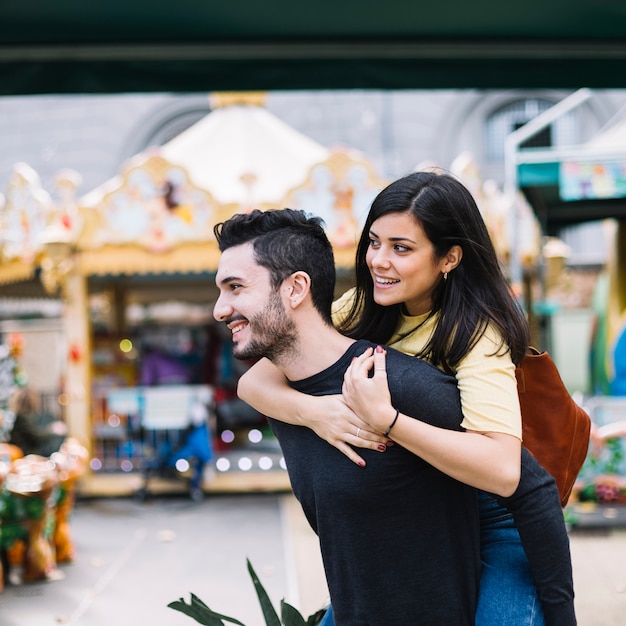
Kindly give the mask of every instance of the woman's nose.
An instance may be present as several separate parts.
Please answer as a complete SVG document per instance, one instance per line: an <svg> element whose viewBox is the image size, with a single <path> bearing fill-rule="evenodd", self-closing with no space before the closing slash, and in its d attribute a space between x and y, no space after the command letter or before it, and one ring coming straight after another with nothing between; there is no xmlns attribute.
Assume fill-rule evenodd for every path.
<svg viewBox="0 0 626 626"><path fill-rule="evenodd" d="M384 249L380 248L374 252L371 258L371 265L374 267L385 267L389 265L389 259L388 255Z"/></svg>

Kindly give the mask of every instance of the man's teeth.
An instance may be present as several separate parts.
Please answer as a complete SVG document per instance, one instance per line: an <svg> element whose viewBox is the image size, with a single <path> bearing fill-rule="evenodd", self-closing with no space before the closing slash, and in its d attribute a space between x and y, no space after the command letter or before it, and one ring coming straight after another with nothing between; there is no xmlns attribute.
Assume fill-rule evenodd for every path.
<svg viewBox="0 0 626 626"><path fill-rule="evenodd" d="M233 335L240 331L241 330L247 325L243 323L241 324L239 324L231 328L231 331Z"/></svg>

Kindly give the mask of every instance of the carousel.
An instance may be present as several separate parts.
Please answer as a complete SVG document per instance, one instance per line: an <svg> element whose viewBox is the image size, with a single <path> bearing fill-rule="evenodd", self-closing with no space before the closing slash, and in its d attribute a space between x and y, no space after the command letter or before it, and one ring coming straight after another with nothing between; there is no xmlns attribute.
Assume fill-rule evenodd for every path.
<svg viewBox="0 0 626 626"><path fill-rule="evenodd" d="M77 197L78 173L65 171L58 174L54 197L41 186L37 174L25 163L16 164L1 206L0 283L4 297L35 300L43 306L58 302L61 343L57 342L54 354L45 354L29 334L29 325L18 328L24 353L58 381L55 397L70 434L88 448L90 463L80 487L86 492L143 493L157 488L161 480L183 476L193 495L208 490L289 488L280 453L263 417L236 399L236 382L246 365L231 358L230 340L212 320L212 307L217 295L213 279L220 258L212 227L232 215L254 209L294 207L323 217L335 252L339 290L350 286L356 239L372 199L385 184L366 157L350 149L329 150L283 123L264 108L264 94L213 94L211 113L164 146L148 149L125 163L116 177L81 197Z"/></svg>

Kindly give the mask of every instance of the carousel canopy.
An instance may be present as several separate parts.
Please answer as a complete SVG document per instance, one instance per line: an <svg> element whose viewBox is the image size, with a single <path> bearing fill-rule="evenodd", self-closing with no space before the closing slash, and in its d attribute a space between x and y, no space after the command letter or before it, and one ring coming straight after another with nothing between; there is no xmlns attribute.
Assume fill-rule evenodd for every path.
<svg viewBox="0 0 626 626"><path fill-rule="evenodd" d="M378 177L369 161L359 152L345 148L329 150L290 127L263 108L264 94L259 92L212 93L213 112L164 146L150 148L129 160L112 179L80 198L74 197L79 178L76 172L62 171L56 179L58 201L41 188L38 175L27 164L17 164L3 200L0 196L0 284L17 283L39 277L48 293L56 293L71 271L106 280L119 276L207 275L216 270L219 254L213 231L214 225L237 213L286 207L300 209L323 217L339 269L352 267L358 233L373 198L387 182Z"/></svg>
<svg viewBox="0 0 626 626"><path fill-rule="evenodd" d="M229 106L228 96L213 96L212 101L215 110L161 148L160 154L170 162L185 167L195 185L210 191L216 201L223 204L236 203L242 206L253 206L259 203L279 203L289 189L302 182L313 165L327 159L330 153L327 149L283 122L260 105L261 101L234 102Z"/></svg>
<svg viewBox="0 0 626 626"><path fill-rule="evenodd" d="M354 0L295 3L290 0L215 2L147 0L112 0L88 3L77 0L26 0L0 3L0 94L178 91L375 88L576 88L582 85L600 88L626 86L626 8L619 0L526 0L522 3L483 0L478 3L459 0L426 3L389 0L383 3L365 3Z"/></svg>

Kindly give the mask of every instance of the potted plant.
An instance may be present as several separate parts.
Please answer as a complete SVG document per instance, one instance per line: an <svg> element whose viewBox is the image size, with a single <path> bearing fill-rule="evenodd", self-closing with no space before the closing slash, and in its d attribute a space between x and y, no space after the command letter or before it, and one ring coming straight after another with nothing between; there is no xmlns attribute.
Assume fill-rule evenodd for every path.
<svg viewBox="0 0 626 626"><path fill-rule="evenodd" d="M322 609L305 619L298 610L283 600L281 600L279 617L271 602L267 593L255 572L248 558L247 567L255 588L265 620L266 626L317 626L321 621L327 609ZM195 619L198 623L208 626L225 626L224 622L245 626L242 622L234 618L220 614L212 610L199 598L191 593L191 600L188 605L183 598L168 604L168 607L181 612Z"/></svg>

